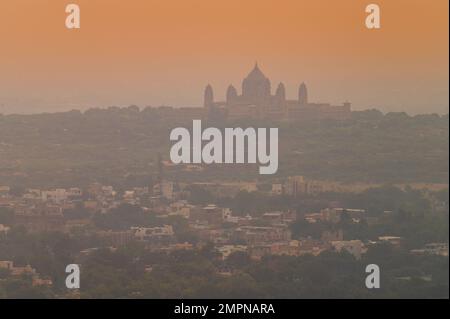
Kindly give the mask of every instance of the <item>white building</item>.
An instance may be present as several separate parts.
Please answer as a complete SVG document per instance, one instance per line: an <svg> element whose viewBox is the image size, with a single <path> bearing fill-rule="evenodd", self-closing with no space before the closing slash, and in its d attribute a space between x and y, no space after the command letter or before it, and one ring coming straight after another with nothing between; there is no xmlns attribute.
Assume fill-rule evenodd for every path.
<svg viewBox="0 0 450 319"><path fill-rule="evenodd" d="M132 227L131 229L134 233L135 238L140 241L163 240L167 240L171 239L174 235L174 233L173 229L171 225L165 225L161 227Z"/></svg>
<svg viewBox="0 0 450 319"><path fill-rule="evenodd" d="M7 235L10 229L10 227L5 226L2 224L0 224L0 235Z"/></svg>
<svg viewBox="0 0 450 319"><path fill-rule="evenodd" d="M44 191L42 192L41 197L43 201L52 201L58 203L65 201L68 197L68 192L64 189L54 189L56 190Z"/></svg>

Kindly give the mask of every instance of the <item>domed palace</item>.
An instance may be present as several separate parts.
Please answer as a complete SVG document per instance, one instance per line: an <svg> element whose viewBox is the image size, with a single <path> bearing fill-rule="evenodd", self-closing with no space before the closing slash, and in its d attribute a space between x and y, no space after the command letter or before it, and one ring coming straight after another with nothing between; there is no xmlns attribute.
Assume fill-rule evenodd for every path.
<svg viewBox="0 0 450 319"><path fill-rule="evenodd" d="M209 114L219 114L224 118L232 119L251 118L262 118L282 120L285 119L343 119L349 118L351 113L351 104L346 102L341 105L334 106L326 103L310 103L308 100L308 91L306 86L303 82L299 87L297 100L287 100L283 82L278 85L273 96L271 92L271 82L260 69L257 63L253 69L242 82L242 92L241 96L233 85L229 86L226 93L226 101L218 102L214 101L213 89L210 84L205 88L204 97L204 106L207 110Z"/></svg>

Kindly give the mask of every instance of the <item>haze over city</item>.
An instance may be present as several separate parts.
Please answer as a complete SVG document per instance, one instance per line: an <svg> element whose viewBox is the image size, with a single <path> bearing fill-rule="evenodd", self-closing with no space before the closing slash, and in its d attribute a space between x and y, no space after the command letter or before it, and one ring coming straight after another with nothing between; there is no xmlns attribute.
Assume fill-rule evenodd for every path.
<svg viewBox="0 0 450 319"><path fill-rule="evenodd" d="M171 317L223 318L241 316L287 318L310 301L316 315L328 307L335 314L340 306L320 307L314 300L449 299L449 125L448 0L0 0L0 303L5 299L99 299L142 299L141 306ZM424 308L420 302L413 302L406 309ZM349 315L347 301L341 308ZM126 316L129 308L120 308Z"/></svg>
<svg viewBox="0 0 450 319"><path fill-rule="evenodd" d="M272 93L279 81L285 84L287 98L296 98L299 83L307 82L311 100L336 104L349 100L354 110L376 108L382 111L404 111L410 113L448 113L448 0L419 0L377 1L381 8L381 30L367 30L364 25L366 1L358 0L339 2L321 0L317 1L268 0L190 1L133 0L129 1L75 1L81 8L81 30L67 30L64 25L66 1L32 0L17 0L0 3L0 36L2 40L0 57L0 113L28 113L51 112L98 107L140 105L202 106L203 88L209 83L214 86L218 99L223 99L229 83L239 88L242 79L256 60L272 82Z"/></svg>

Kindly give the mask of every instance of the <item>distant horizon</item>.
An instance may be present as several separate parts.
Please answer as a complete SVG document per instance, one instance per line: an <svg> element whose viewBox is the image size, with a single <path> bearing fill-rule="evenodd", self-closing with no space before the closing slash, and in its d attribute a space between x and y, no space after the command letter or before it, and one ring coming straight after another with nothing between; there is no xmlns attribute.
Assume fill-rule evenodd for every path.
<svg viewBox="0 0 450 319"><path fill-rule="evenodd" d="M119 107L124 108L135 105L141 108L152 107L156 108L165 106L177 108L193 108L202 107L203 93L204 86L198 92L198 103L182 104L152 103L129 103L125 102L118 104L113 103L107 104L97 104L93 102L81 103L76 103L62 102L61 104L55 103L49 104L44 100L37 99L29 104L23 104L20 99L13 99L13 106L7 106L9 105L1 102L5 100L0 97L0 114L31 114L52 113L67 112L73 110L85 111L91 109L106 109L110 107ZM407 107L380 105L356 105L352 101L351 97L343 99L331 98L329 102L317 96L320 90L316 90L312 86L310 97L312 95L311 102L324 103L329 103L332 105L341 105L344 101L352 103L352 111L362 111L374 109L381 111L385 114L393 112L396 113L403 112L409 115L428 114L437 114L442 115L449 114L449 103L440 111L436 111L443 106L423 106L418 108L434 110L429 112L422 112L414 109L409 111ZM296 85L309 82L289 83L282 81L277 82L273 80L271 90L274 94L277 83L283 83L287 88L286 99L294 98L297 89ZM218 85L213 85L215 98L219 101L225 100L225 93L228 86ZM240 85L239 80L232 84L240 90ZM212 81L205 81L205 86L216 82ZM34 113L35 109L41 110ZM168 96L165 100L171 100ZM59 98L54 98L55 101ZM17 109L14 111L10 110Z"/></svg>
<svg viewBox="0 0 450 319"><path fill-rule="evenodd" d="M62 113L77 110L83 112L92 109L106 109L113 107L126 108L132 106L138 106L141 110L148 107L157 108L162 107L185 108L200 108L204 107L200 101L197 105L187 105L161 104L155 106L155 104L148 104L146 105L129 103L105 105L88 105L93 103L86 103L88 106L64 106L64 104L44 107L43 106L37 107L42 110L37 112L32 112L28 109L17 112L2 112L9 109L5 104L0 104L0 114L10 115L11 114L20 114L27 115L47 113ZM350 102L352 106L352 111L366 111L376 109L384 114L391 113L405 113L411 116L423 114L432 114L445 115L450 113L447 105L446 112L429 112L425 113L419 112L412 112L402 109L390 109L390 107L382 106L355 107L351 100L345 99L346 102ZM214 90L214 94L215 100L223 101L226 98L224 93L227 88L219 88ZM313 97L311 102L315 103L329 103L332 105L337 105L345 101L338 101L335 99L331 103L316 97L313 89ZM292 98L294 89L291 83L286 84L282 81L278 82L291 89L286 93L286 98L288 99ZM271 92L274 94L276 83L272 83ZM199 100L203 98L203 92L199 90ZM210 82L205 82L209 85ZM36 108L32 107L33 111ZM258 63L256 60L256 66ZM301 82L307 84L307 82Z"/></svg>
<svg viewBox="0 0 450 319"><path fill-rule="evenodd" d="M140 112L148 108L156 109L165 107L177 109L186 108L202 108L202 106L185 106L163 105L147 105L145 106L133 104L127 105L118 105L100 106L81 108L75 108L63 110L50 111L32 112L26 112L16 113L12 112L4 113L0 111L0 115L7 116L19 115L17 116L52 114L56 114L67 113L75 111L82 113L84 113L90 110L107 110L111 108L116 108L125 109L131 107L138 107ZM373 108L361 109L352 109L351 112L378 111L385 115L391 113L404 113L412 117L419 115L437 115L441 117L449 116L450 112L444 113L431 112L429 113L410 113L406 111L384 111L378 108L374 107Z"/></svg>
<svg viewBox="0 0 450 319"><path fill-rule="evenodd" d="M386 112L429 113L446 114L449 108L449 91L448 0L402 0L377 0L381 13L381 29L371 30L365 26L367 0L342 1L314 0L230 0L226 1L132 0L127 1L77 0L81 13L81 29L70 30L64 25L66 0L17 0L0 2L0 36L2 40L0 57L0 113L29 113L51 112L111 105L153 105L202 106L204 87L209 83L213 86L216 100L224 100L226 89L231 84L239 89L243 78L257 60L266 76L272 80L272 91L281 82L285 84L287 98L295 98L300 83L307 82L311 101L336 105L348 100L354 110L376 108Z"/></svg>

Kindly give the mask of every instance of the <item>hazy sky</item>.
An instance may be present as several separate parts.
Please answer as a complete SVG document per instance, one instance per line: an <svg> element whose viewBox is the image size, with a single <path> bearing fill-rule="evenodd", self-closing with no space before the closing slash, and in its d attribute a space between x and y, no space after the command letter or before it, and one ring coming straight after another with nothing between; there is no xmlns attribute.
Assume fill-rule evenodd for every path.
<svg viewBox="0 0 450 319"><path fill-rule="evenodd" d="M308 85L310 101L340 103L346 100L352 101L354 109L379 108L384 111L406 111L410 113L448 113L448 0L376 0L381 7L381 30L365 29L365 5L376 1L367 0L82 0L0 0L0 113L23 112L61 111L74 108L139 105L201 106L205 84L212 83L217 100L224 98L226 88L231 82L240 90L242 80L257 60L262 70L272 81L273 90L281 80L286 86L288 98L296 98L298 85L304 80ZM76 2L81 7L81 30L65 29L65 5Z"/></svg>

